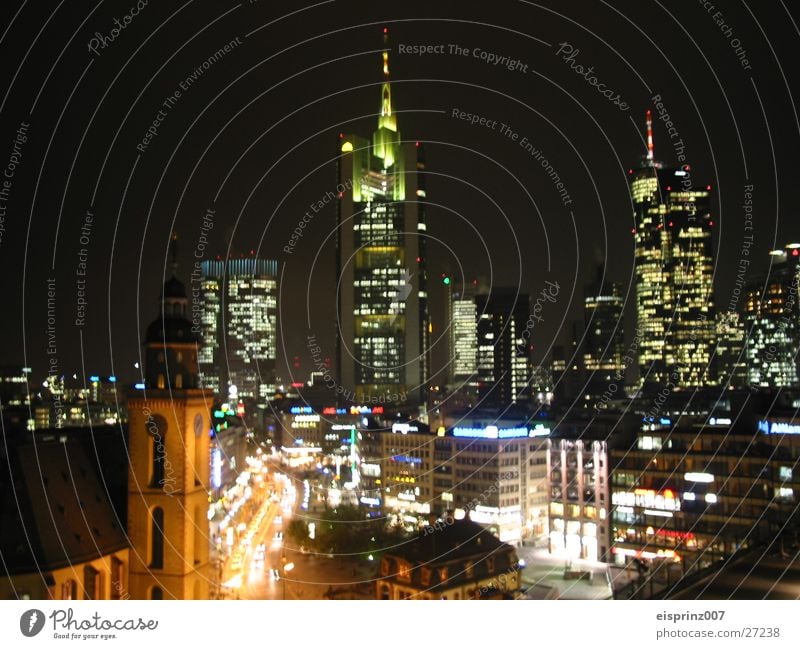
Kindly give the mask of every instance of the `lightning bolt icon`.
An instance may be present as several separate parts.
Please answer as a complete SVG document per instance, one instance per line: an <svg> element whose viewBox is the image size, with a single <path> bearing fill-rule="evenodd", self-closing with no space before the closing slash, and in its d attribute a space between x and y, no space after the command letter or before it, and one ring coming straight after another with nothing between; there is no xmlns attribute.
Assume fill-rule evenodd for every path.
<svg viewBox="0 0 800 649"><path fill-rule="evenodd" d="M29 621L29 631L33 631L32 630L38 619L38 615L35 611L31 613Z"/></svg>

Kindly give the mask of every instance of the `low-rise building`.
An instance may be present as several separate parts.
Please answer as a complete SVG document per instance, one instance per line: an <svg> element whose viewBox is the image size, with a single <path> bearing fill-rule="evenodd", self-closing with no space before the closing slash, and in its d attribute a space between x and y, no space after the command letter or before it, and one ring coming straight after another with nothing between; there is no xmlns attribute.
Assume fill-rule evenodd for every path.
<svg viewBox="0 0 800 649"><path fill-rule="evenodd" d="M632 438L629 429L633 418L610 413L591 416L562 419L548 440L547 471L549 478L549 552L566 559L583 559L593 561L609 561L611 548L609 516L611 499L609 457L609 450L618 446L628 447Z"/></svg>
<svg viewBox="0 0 800 649"><path fill-rule="evenodd" d="M420 532L418 537L385 554L382 558L376 583L376 599L389 600L414 599L447 599L452 600L494 598L513 598L520 587L518 559L513 547L500 541L483 527L468 519L456 520L450 516L432 523Z"/></svg>
<svg viewBox="0 0 800 649"><path fill-rule="evenodd" d="M91 431L79 429L36 431L36 444L23 436L8 440L0 455L0 553L3 559L3 571L0 577L0 599L50 599L59 600L128 599L129 549L125 516L125 466L121 431L112 427L98 427Z"/></svg>
<svg viewBox="0 0 800 649"><path fill-rule="evenodd" d="M667 420L644 424L632 449L613 453L612 499L613 553L618 564L623 565L633 560L678 564L682 575L707 567L730 557L739 551L761 545L772 545L783 535L798 531L797 501L800 496L800 421L790 415L757 418L740 411L739 416Z"/></svg>
<svg viewBox="0 0 800 649"><path fill-rule="evenodd" d="M476 411L447 417L448 425L434 441L433 512L442 512L452 509L457 519L468 513L473 521L486 525L503 541L516 544L528 538L547 534L547 509L548 497L546 468L547 438L550 432L550 423L520 414Z"/></svg>
<svg viewBox="0 0 800 649"><path fill-rule="evenodd" d="M379 436L381 442L380 461L381 487L380 492L385 510L399 515L406 524L416 525L419 520L426 520L431 511L431 503L434 497L434 443L437 438L435 434L431 434L424 425L418 422L397 422Z"/></svg>

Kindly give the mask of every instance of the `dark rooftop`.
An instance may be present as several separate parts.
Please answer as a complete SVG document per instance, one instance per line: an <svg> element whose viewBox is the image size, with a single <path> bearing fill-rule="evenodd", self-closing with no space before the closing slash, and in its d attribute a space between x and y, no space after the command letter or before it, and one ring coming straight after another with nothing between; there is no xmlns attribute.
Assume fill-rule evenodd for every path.
<svg viewBox="0 0 800 649"><path fill-rule="evenodd" d="M127 546L125 499L127 475L123 434L118 427L103 427L88 431L49 431L52 435L38 433L25 439L12 440L5 457L0 458L0 521L0 557L6 574L39 573L96 558Z"/></svg>

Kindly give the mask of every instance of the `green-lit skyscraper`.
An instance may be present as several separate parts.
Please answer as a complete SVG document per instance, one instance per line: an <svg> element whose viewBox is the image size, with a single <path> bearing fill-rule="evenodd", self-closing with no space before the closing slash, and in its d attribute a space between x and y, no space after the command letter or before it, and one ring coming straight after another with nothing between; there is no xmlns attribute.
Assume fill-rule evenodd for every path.
<svg viewBox="0 0 800 649"><path fill-rule="evenodd" d="M384 28L383 77L378 125L370 140L355 134L340 134L337 140L338 181L345 189L338 203L337 242L337 284L338 302L337 325L337 364L342 400L370 404L424 404L429 371L428 354L429 321L426 288L426 238L424 166L421 144L402 140L393 106L389 75L388 30Z"/></svg>

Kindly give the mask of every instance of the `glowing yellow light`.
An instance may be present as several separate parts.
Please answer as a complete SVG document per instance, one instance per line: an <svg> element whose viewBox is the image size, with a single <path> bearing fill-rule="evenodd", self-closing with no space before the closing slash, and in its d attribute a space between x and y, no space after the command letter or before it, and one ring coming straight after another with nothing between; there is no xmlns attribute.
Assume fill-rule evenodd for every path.
<svg viewBox="0 0 800 649"><path fill-rule="evenodd" d="M347 141L346 141L342 144L341 151L344 152L352 152L353 150L353 146L351 142Z"/></svg>

